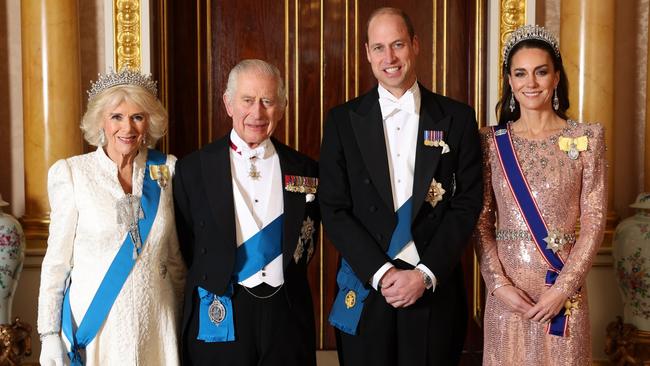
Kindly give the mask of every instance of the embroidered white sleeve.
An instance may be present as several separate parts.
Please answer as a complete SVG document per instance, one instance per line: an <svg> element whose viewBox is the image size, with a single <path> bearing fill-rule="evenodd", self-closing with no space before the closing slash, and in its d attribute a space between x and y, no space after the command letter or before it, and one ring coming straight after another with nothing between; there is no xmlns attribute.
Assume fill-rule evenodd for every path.
<svg viewBox="0 0 650 366"><path fill-rule="evenodd" d="M46 254L42 264L38 311L38 332L42 334L61 330L61 314L63 294L72 264L73 245L78 215L74 197L74 190L70 168L66 160L58 160L50 169L48 173L48 192L51 211L48 244Z"/></svg>
<svg viewBox="0 0 650 366"><path fill-rule="evenodd" d="M183 292L185 281L186 268L180 252L179 242L174 221L168 224L171 226L170 234L168 238L169 255L168 260L168 268L177 302L176 305L176 313L179 317L178 321L180 322L181 307L182 307ZM170 183L175 171L176 158L172 155L168 155L167 165L169 166L170 172ZM172 188L170 184L169 189L171 193ZM173 205L170 205L170 206L173 211Z"/></svg>

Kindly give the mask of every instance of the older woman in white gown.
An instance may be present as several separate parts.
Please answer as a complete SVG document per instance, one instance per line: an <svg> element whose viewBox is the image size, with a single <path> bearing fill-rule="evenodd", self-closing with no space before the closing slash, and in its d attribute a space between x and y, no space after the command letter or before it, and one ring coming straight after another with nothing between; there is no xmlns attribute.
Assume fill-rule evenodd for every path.
<svg viewBox="0 0 650 366"><path fill-rule="evenodd" d="M179 363L177 338L179 309L185 269L180 255L174 220L171 183L176 157L150 149L167 131L167 113L156 97L156 84L150 78L134 71L123 71L100 76L89 92L89 104L81 126L87 142L98 147L94 152L57 161L49 170L48 187L51 210L51 220L47 251L42 266L38 313L38 329L42 344L40 359L41 365L61 365L70 362L75 365L174 365Z"/></svg>

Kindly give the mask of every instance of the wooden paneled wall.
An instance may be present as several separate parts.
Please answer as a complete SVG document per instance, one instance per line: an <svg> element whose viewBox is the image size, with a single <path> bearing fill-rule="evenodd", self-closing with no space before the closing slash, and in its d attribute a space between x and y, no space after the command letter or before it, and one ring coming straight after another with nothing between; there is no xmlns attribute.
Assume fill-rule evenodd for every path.
<svg viewBox="0 0 650 366"><path fill-rule="evenodd" d="M324 118L329 108L362 94L377 83L367 62L364 43L367 19L372 10L381 6L396 6L402 8L412 17L421 46L417 67L418 80L433 90L473 105L479 112L479 120L483 122L484 82L480 72L485 68L485 0L414 0L392 1L352 0L214 0L178 1L158 0L153 3L154 63L153 72L161 82L162 97L170 112L170 134L163 143L163 148L180 157L227 133L232 126L221 101L230 68L243 58L261 58L275 64L284 75L289 101L285 116L275 132L276 138L314 158L318 158ZM338 255L327 239L323 238L321 246L309 267L316 315L318 348L333 349L335 345L333 329L327 323L327 317L335 292L335 277ZM473 251L469 248L465 262L469 296L473 295ZM468 343L468 349L480 347L480 331L474 323L470 332L477 339Z"/></svg>

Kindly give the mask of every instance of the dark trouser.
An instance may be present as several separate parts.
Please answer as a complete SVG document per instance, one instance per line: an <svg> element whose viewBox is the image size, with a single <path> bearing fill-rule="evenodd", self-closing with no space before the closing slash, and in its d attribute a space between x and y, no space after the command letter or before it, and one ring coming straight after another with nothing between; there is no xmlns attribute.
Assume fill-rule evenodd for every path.
<svg viewBox="0 0 650 366"><path fill-rule="evenodd" d="M429 290L414 304L406 308L395 309L387 303L379 291L372 290L365 302L356 337L336 330L339 361L341 366L442 366L458 364L464 341L467 321L466 302L462 287L452 286L451 288L439 287L434 294Z"/></svg>
<svg viewBox="0 0 650 366"><path fill-rule="evenodd" d="M304 366L315 365L315 339L313 319L310 308L308 312L289 306L284 286L270 298L263 298L275 292L275 288L263 284L247 290L237 284L232 299L233 305L235 332L235 341L207 343L196 339L198 331L198 302L194 301L190 322L184 336L184 365L278 366Z"/></svg>

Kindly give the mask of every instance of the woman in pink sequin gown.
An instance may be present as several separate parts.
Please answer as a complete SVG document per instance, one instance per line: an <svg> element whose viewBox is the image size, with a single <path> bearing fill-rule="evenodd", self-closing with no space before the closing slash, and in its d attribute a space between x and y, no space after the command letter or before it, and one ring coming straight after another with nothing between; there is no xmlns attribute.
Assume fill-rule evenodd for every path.
<svg viewBox="0 0 650 366"><path fill-rule="evenodd" d="M600 124L579 123L568 119L565 113L569 106L567 83L555 37L539 26L528 26L513 33L513 39L506 43L503 70L503 94L497 109L500 124L496 129L508 129L519 164L549 231L566 242L557 252L565 264L552 287L545 284L545 277L549 266L531 237L527 226L506 180L496 151L493 128L488 127L481 130L484 165L484 207L476 230L477 242L476 250L488 292L484 321L483 365L591 365L591 341L586 286L586 277L602 239L606 216L606 173L604 131ZM564 310L568 299L577 303L567 318L567 333L563 336L547 334L547 325L554 316ZM581 227L576 239L575 230L577 222Z"/></svg>

